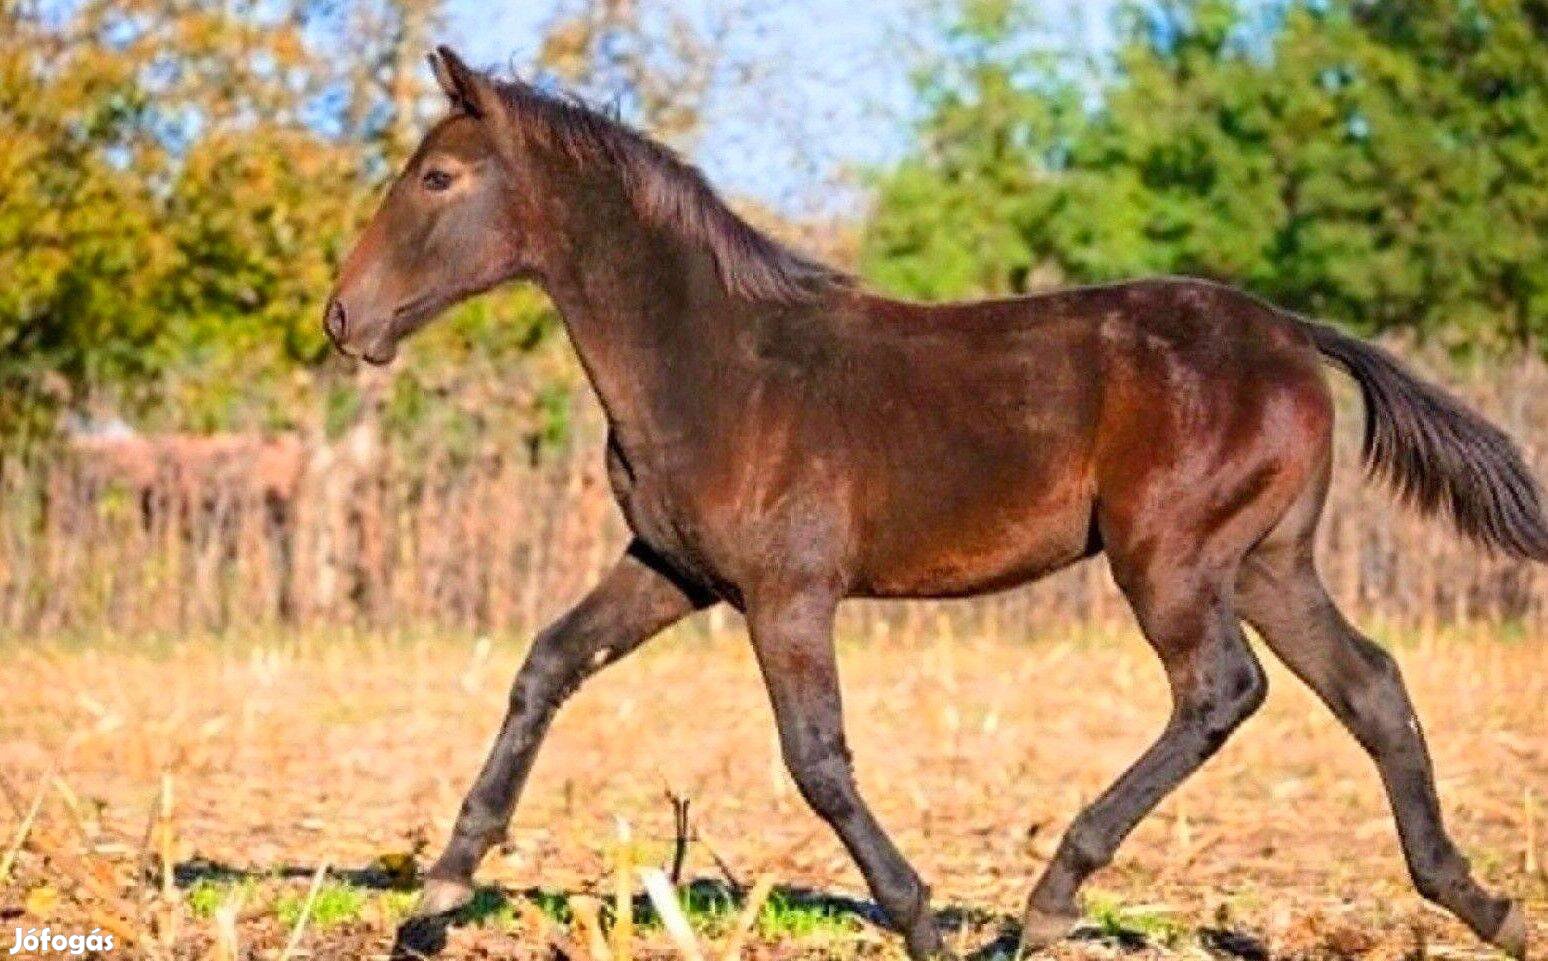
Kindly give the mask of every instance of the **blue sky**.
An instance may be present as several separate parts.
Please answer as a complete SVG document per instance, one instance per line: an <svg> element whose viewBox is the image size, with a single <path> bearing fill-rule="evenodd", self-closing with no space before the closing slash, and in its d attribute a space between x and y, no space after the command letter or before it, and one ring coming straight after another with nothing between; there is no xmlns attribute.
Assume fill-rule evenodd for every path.
<svg viewBox="0 0 1548 961"><path fill-rule="evenodd" d="M887 162L906 147L913 104L909 73L930 41L938 0L766 0L743 7L754 12L737 21L729 42L733 57L758 62L762 74L751 86L730 88L707 104L707 130L694 158L725 191L760 199L793 214L829 211L854 201L858 172ZM484 66L529 64L559 0L450 0L443 36L471 61ZM1099 49L1105 42L1111 0L1043 0L1044 19L1050 29L1071 46ZM715 0L680 0L689 11L714 10Z"/></svg>

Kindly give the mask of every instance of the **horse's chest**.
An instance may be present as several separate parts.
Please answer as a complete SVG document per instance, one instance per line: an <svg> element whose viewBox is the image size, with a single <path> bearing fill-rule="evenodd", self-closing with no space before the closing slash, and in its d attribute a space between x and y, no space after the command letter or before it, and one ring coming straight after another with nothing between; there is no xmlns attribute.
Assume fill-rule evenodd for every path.
<svg viewBox="0 0 1548 961"><path fill-rule="evenodd" d="M610 484L624 518L634 534L665 557L681 561L690 566L698 566L704 554L702 524L689 487L672 481L672 475L652 460L627 451L615 436L610 436L607 447L606 466Z"/></svg>
<svg viewBox="0 0 1548 961"><path fill-rule="evenodd" d="M609 440L606 468L623 515L634 535L684 575L732 599L751 578L759 577L773 555L795 551L811 555L821 545L839 544L845 537L844 518L832 508L844 500L813 458L804 462L804 473L795 470L785 457L761 457L729 443L725 452L688 444L667 448L621 443L616 436Z"/></svg>
<svg viewBox="0 0 1548 961"><path fill-rule="evenodd" d="M624 451L616 435L609 432L606 446L605 463L608 479L616 501L629 525L637 531L636 515L639 507L641 486L635 463Z"/></svg>

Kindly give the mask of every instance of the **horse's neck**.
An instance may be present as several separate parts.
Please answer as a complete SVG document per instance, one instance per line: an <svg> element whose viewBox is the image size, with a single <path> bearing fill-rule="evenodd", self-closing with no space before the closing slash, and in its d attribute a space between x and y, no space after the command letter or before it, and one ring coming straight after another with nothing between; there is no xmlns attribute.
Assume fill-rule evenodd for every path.
<svg viewBox="0 0 1548 961"><path fill-rule="evenodd" d="M606 232L606 240L590 240L574 263L551 273L545 285L564 318L573 343L614 430L626 439L648 444L673 444L710 427L715 405L728 399L707 388L710 381L723 385L734 382L740 365L733 331L727 328L735 313L728 305L707 256L700 255L641 230Z"/></svg>

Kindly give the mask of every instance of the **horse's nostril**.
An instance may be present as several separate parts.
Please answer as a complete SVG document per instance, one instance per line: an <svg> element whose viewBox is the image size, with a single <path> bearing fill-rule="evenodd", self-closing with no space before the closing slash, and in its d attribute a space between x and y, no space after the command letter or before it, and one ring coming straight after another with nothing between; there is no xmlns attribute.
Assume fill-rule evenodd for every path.
<svg viewBox="0 0 1548 961"><path fill-rule="evenodd" d="M331 299L325 312L325 330L336 343L342 344L347 331L346 313L341 303L336 299Z"/></svg>

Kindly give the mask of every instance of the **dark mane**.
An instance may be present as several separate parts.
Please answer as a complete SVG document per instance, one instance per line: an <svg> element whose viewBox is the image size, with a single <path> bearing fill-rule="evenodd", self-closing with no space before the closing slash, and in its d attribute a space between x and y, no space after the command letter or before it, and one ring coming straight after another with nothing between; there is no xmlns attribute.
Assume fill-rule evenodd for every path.
<svg viewBox="0 0 1548 961"><path fill-rule="evenodd" d="M697 168L680 157L676 152L573 96L551 95L525 83L491 79L521 131L583 166L616 171L640 218L709 251L725 289L739 297L790 304L809 302L827 290L853 283L849 275L794 250L750 225L723 202Z"/></svg>

